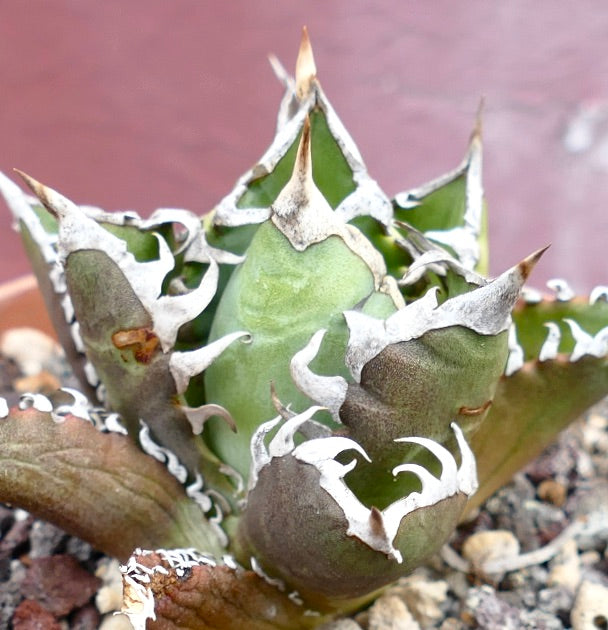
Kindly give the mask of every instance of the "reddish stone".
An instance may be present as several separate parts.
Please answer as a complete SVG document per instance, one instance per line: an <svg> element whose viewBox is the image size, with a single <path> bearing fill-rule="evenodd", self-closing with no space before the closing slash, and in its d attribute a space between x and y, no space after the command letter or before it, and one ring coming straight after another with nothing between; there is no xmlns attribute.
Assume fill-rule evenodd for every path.
<svg viewBox="0 0 608 630"><path fill-rule="evenodd" d="M92 603L79 610L74 614L71 620L70 630L97 630L100 623L100 615L96 608Z"/></svg>
<svg viewBox="0 0 608 630"><path fill-rule="evenodd" d="M23 585L23 592L26 597L36 600L49 611L58 616L63 616L68 614L73 610L86 604L99 588L100 580L84 570L72 556L64 555L53 556L33 559L32 564L28 570Z"/></svg>
<svg viewBox="0 0 608 630"><path fill-rule="evenodd" d="M25 599L17 608L13 616L13 630L61 630L61 625L54 616L36 601Z"/></svg>

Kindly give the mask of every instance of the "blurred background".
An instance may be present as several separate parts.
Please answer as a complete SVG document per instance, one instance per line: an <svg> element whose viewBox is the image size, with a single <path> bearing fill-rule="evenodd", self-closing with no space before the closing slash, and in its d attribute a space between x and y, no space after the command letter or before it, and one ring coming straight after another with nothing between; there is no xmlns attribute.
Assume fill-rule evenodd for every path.
<svg viewBox="0 0 608 630"><path fill-rule="evenodd" d="M134 209L146 215L159 206L183 207L202 213L212 208L270 144L282 90L268 65L267 54L274 53L293 72L302 25L308 25L322 86L361 150L370 172L390 196L454 168L462 159L480 97L485 96L484 135L484 183L491 214L492 272L498 273L540 246L553 243L534 274L532 285L540 286L550 277L565 276L579 293L608 280L608 11L604 0L488 2L484 0L416 2L322 0L305 2L188 0L131 2L120 0L0 0L0 170L7 172L17 166L76 201L114 209ZM0 201L0 282L30 271L6 208Z"/></svg>

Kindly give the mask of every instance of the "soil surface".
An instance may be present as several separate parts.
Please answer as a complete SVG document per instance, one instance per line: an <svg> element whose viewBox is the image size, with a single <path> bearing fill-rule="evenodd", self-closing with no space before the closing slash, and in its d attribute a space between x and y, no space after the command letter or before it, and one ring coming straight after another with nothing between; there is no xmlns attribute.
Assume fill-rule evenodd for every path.
<svg viewBox="0 0 608 630"><path fill-rule="evenodd" d="M591 630L608 627L608 398L566 431L540 457L489 500L471 521L462 525L439 557L392 587L367 610L324 626L326 630L409 630L437 628L444 630L486 629ZM85 543L20 510L0 505L0 630L87 630L131 627L124 617L110 614L119 606L115 587L108 586L116 576L116 565ZM23 387L52 387L67 377L60 365L25 380L16 364L0 354L0 393L11 405L16 403Z"/></svg>

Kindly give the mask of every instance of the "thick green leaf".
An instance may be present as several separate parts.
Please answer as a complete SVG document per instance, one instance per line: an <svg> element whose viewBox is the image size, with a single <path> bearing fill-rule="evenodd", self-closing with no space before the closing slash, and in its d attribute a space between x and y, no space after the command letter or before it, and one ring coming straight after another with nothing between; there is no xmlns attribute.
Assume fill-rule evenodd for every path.
<svg viewBox="0 0 608 630"><path fill-rule="evenodd" d="M588 408L608 394L608 360L606 354L598 357L585 354L573 361L572 352L579 352L566 319L576 321L583 331L593 336L608 326L608 304L601 299L592 304L582 299L564 301L545 299L537 304L520 301L513 313L518 346L525 362L520 368L500 380L492 406L484 423L472 439L472 447L477 457L480 488L470 502L470 508L477 505L498 488L508 482L513 475L547 446L559 432ZM561 336L547 358L537 359L550 333L545 325L550 321L559 327Z"/></svg>
<svg viewBox="0 0 608 630"><path fill-rule="evenodd" d="M503 377L498 385L492 406L485 421L471 439L471 446L477 458L479 485L477 493L469 501L468 510L473 509L504 484L555 439L556 435L588 408L608 394L608 359L585 356L572 364L566 355L562 355L557 359L543 362L533 361L527 363L510 377Z"/></svg>
<svg viewBox="0 0 608 630"><path fill-rule="evenodd" d="M343 199L355 189L352 171L329 128L323 111L317 108L309 114L312 134L313 172L313 178L316 184L332 207L336 207ZM291 176L294 165L301 134L297 137L271 173L254 180L249 183L245 194L239 199L237 204L238 208L270 207Z"/></svg>
<svg viewBox="0 0 608 630"><path fill-rule="evenodd" d="M207 524L199 507L187 497L183 488L164 466L138 449L128 437L115 433L101 433L89 422L70 415L56 423L49 414L32 408L21 410L14 408L6 418L0 420L0 501L20 507L63 528L108 554L125 560L137 546L160 547L193 546L221 554L221 548L211 527Z"/></svg>
<svg viewBox="0 0 608 630"><path fill-rule="evenodd" d="M270 393L271 382L275 385L279 398L301 411L311 403L295 386L290 376L289 363L294 354L305 346L313 334L322 327L342 330L343 348L341 352L327 344L323 360L325 374L347 374L343 359L347 332L341 312L352 307L374 291L373 278L366 264L336 236L311 246L303 252L296 251L270 221L260 226L248 251L246 261L235 270L222 297L210 336L212 341L236 330L246 330L253 336L250 344L236 343L229 348L205 371L205 386L207 401L226 407L235 419L238 431L236 435L231 434L224 423L211 420L208 424L206 436L214 452L244 475L248 475L250 438L258 425L276 415Z"/></svg>

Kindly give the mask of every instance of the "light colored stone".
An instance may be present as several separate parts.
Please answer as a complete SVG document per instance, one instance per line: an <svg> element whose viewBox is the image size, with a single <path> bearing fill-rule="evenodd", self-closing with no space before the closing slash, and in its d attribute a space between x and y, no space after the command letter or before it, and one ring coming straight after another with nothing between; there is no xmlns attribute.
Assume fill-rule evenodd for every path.
<svg viewBox="0 0 608 630"><path fill-rule="evenodd" d="M369 615L368 630L421 630L420 626L411 614L402 599L395 595L385 595L378 599L369 611Z"/></svg>
<svg viewBox="0 0 608 630"><path fill-rule="evenodd" d="M501 576L495 575L487 575L484 571L484 564L491 561L495 561L507 558L512 558L519 555L520 547L519 542L515 536L509 531L503 530L494 530L475 533L468 538L463 545L462 552L463 557L469 561L473 572L482 576L499 580Z"/></svg>
<svg viewBox="0 0 608 630"><path fill-rule="evenodd" d="M25 376L34 376L55 363L62 355L62 351L56 342L50 337L35 328L22 327L10 329L3 333L0 338L0 353L15 362Z"/></svg>
<svg viewBox="0 0 608 630"><path fill-rule="evenodd" d="M571 614L571 618L572 630L596 630L599 628L605 628L608 624L608 589L606 586L585 580L582 583L577 594Z"/></svg>
<svg viewBox="0 0 608 630"><path fill-rule="evenodd" d="M400 596L404 601L408 609L420 625L424 627L430 626L442 619L443 615L440 606L447 598L448 585L446 581L441 580L431 581L419 575L413 575L399 581L399 583L389 592Z"/></svg>
<svg viewBox="0 0 608 630"><path fill-rule="evenodd" d="M119 563L113 559L104 558L98 566L95 575L102 580L102 585L98 591L95 598L96 607L101 614L109 613L120 610L123 601L122 584L122 575L119 569Z"/></svg>
<svg viewBox="0 0 608 630"><path fill-rule="evenodd" d="M563 546L555 558L551 561L548 582L549 586L562 586L572 593L574 593L578 587L581 579L581 568L576 541L574 540L568 540Z"/></svg>

